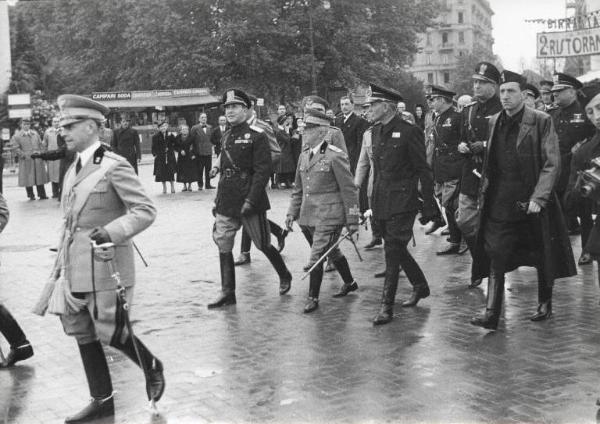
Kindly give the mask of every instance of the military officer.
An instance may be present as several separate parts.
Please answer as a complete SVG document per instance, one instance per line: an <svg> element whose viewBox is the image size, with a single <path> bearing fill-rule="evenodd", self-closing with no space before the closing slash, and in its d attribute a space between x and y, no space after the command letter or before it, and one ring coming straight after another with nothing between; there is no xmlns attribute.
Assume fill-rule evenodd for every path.
<svg viewBox="0 0 600 424"><path fill-rule="evenodd" d="M438 255L458 254L462 237L461 232L456 223L455 214L458 207L458 202L460 182L464 161L464 157L459 153L458 146L460 141L462 121L461 114L454 109L452 100L456 93L439 86L428 86L428 93L432 98L433 107L437 114L433 130L435 148L433 162L433 169L435 184L435 194L446 211L446 219L448 223L449 237L449 245L437 252Z"/></svg>
<svg viewBox="0 0 600 424"><path fill-rule="evenodd" d="M490 132L483 164L479 203L481 211L477 239L477 249L481 249L486 255L486 263L477 277L488 277L488 292L485 312L470 320L473 325L492 330L497 328L501 311L504 290L505 274L521 266L534 266L538 271L538 310L529 318L533 321L542 321L552 317L552 295L554 279L575 275L575 264L560 205L553 189L560 172L560 159L558 151L558 139L548 114L525 106L523 96L525 81L521 75L504 69L500 78L500 95L503 111L492 116L490 120Z"/></svg>
<svg viewBox="0 0 600 424"><path fill-rule="evenodd" d="M481 284L482 280L473 276L477 274L476 270L480 263L475 246L475 239L479 212L477 199L480 181L481 169L486 142L488 137L489 123L491 116L501 111L502 107L497 92L500 74L497 68L489 62L479 62L475 68L475 72L472 77L473 85L474 102L464 108L462 112L462 125L460 142L458 149L465 157L461 179L456 220L466 242L472 257L471 276L470 288L474 288Z"/></svg>
<svg viewBox="0 0 600 424"><path fill-rule="evenodd" d="M265 188L271 173L271 155L269 145L263 129L256 125L247 123L247 116L251 103L249 96L241 90L231 89L225 92L222 99L226 117L231 127L223 136L221 154L218 166L221 174L216 195L214 212L216 220L213 230L213 239L219 250L221 274L222 294L207 308L215 308L236 303L235 288L235 271L232 251L236 232L243 226L254 243L267 257L279 275L280 283L279 292L282 296L290 290L292 277L277 249L270 242L270 231L266 213L270 206Z"/></svg>
<svg viewBox="0 0 600 424"><path fill-rule="evenodd" d="M106 150L99 141L98 130L108 108L88 98L75 95L63 95L57 99L61 115L60 124L68 149L78 153L77 158L66 174L62 193L61 206L64 213L64 226L53 275L65 279L68 291L63 294L77 306L58 311L65 333L76 338L87 378L92 400L82 411L66 419L65 423L83 423L101 417L114 415L113 391L110 374L101 342L119 349L137 364L147 364L147 386L151 400L157 401L161 398L165 385L162 364L139 339L129 333L115 293L115 283L104 263L90 261L90 240L100 244L111 242L116 245L116 269L119 273L126 297L131 303L135 283L133 249L131 238L151 225L156 215L156 210L132 167L124 158Z"/></svg>
<svg viewBox="0 0 600 424"><path fill-rule="evenodd" d="M307 268L312 267L317 261L339 238L344 224L350 233L358 230L358 219L360 212L358 206L358 191L354 184L348 156L342 149L331 144L326 137L320 138L312 137L305 140L296 173L295 187L292 193L291 200L286 219L286 227L291 231L295 219L300 224L302 231L311 247L310 259ZM328 255L345 283L334 297L342 297L353 291L357 290L358 286L352 275L347 260L337 247ZM318 308L320 288L323 276L323 261L311 272L308 298L304 308L304 313L309 313ZM308 126L321 126L329 128L329 121L325 113L316 109L306 109L305 120Z"/></svg>
<svg viewBox="0 0 600 424"><path fill-rule="evenodd" d="M544 111L548 111L554 107L554 99L551 90L554 84L553 81L547 80L542 80L539 82L540 90L540 94L543 106L540 106L540 110Z"/></svg>
<svg viewBox="0 0 600 424"><path fill-rule="evenodd" d="M540 92L536 86L530 83L526 83L523 91L524 97L524 101L525 105L532 108L536 108L536 103L540 96Z"/></svg>
<svg viewBox="0 0 600 424"><path fill-rule="evenodd" d="M577 98L577 92L582 86L581 82L572 76L562 73L555 73L554 78L554 83L552 90L557 106L549 111L559 139L559 145L561 157L561 172L555 188L560 200L564 200L564 196L570 173L571 149L579 142L594 135L594 127L585 117L584 111ZM586 224L586 232L588 227L587 223L591 222L591 213L577 208L567 215L568 229L574 234L579 231L578 214ZM591 263L589 258L580 258L581 264Z"/></svg>
<svg viewBox="0 0 600 424"><path fill-rule="evenodd" d="M420 181L423 206L421 222L429 221L435 214L432 173L426 159L424 139L424 135L420 128L405 121L396 114L396 104L403 99L399 93L371 84L368 94L367 102L370 106L370 114L375 123L372 130L374 177L372 199L373 218L377 221L383 235L386 267L381 309L374 319L374 325L389 323L392 319L400 265L413 287L412 297L401 305L405 307L411 307L430 294L428 283L421 269L407 249L407 244L413 236L413 225L419 207L418 186Z"/></svg>

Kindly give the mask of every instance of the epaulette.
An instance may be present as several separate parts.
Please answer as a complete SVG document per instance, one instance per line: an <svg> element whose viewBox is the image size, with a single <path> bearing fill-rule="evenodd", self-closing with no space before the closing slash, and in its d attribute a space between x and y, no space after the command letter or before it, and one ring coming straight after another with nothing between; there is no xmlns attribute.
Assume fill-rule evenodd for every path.
<svg viewBox="0 0 600 424"><path fill-rule="evenodd" d="M327 147L333 151L337 153L340 153L344 151L338 147L331 144L328 144Z"/></svg>
<svg viewBox="0 0 600 424"><path fill-rule="evenodd" d="M119 155L112 151L107 150L103 150L103 153L97 163L96 160L96 153L94 156L94 164L98 164L101 163L102 159L105 158L117 161L125 160L124 156Z"/></svg>
<svg viewBox="0 0 600 424"><path fill-rule="evenodd" d="M249 126L249 128L259 133L263 133L265 131L262 128L254 124L253 124Z"/></svg>

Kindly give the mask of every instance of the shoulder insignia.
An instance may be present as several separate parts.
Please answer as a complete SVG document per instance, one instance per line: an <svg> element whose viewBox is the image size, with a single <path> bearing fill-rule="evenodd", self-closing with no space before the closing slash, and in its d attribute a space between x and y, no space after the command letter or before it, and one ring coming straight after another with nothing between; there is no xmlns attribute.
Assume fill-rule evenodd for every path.
<svg viewBox="0 0 600 424"><path fill-rule="evenodd" d="M343 152L344 151L336 146L330 144L329 143L327 147L331 150L337 153Z"/></svg>
<svg viewBox="0 0 600 424"><path fill-rule="evenodd" d="M263 133L265 131L262 128L254 124L253 124L249 126L252 130L259 133Z"/></svg>

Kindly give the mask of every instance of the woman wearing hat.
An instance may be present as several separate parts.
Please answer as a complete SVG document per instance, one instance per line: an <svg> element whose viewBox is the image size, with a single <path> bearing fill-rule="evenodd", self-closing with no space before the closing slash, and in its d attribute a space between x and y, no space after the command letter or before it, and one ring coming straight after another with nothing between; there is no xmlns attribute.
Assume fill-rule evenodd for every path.
<svg viewBox="0 0 600 424"><path fill-rule="evenodd" d="M196 181L198 181L198 169L194 152L194 147L190 133L190 129L186 124L180 127L180 132L175 139L175 146L179 153L177 163L177 182L183 183L184 186L182 191L192 191L191 184Z"/></svg>
<svg viewBox="0 0 600 424"><path fill-rule="evenodd" d="M170 182L171 193L175 193L174 182L175 178L176 160L174 150L175 143L172 136L167 133L168 127L169 127L168 123L163 121L159 125L159 132L152 137L152 153L154 157L154 174L156 182L162 182L163 189L163 193L167 193L166 182Z"/></svg>

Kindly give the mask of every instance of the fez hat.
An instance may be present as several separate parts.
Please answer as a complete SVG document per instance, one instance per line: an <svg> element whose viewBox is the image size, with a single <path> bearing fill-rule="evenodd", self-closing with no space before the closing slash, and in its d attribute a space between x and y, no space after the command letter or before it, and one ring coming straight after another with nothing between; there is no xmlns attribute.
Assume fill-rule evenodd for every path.
<svg viewBox="0 0 600 424"><path fill-rule="evenodd" d="M451 101L456 94L456 93L444 87L440 86L432 85L430 85L426 87L426 93L432 98L439 97L443 97Z"/></svg>
<svg viewBox="0 0 600 424"><path fill-rule="evenodd" d="M554 85L551 89L552 92L556 92L561 91L568 88L572 88L576 90L581 89L583 85L580 81L573 77L567 74L561 73L555 73L553 76L553 81Z"/></svg>
<svg viewBox="0 0 600 424"><path fill-rule="evenodd" d="M87 119L91 119L99 122L105 119L105 115L109 113L110 109L104 105L96 101L89 98L77 95L67 94L58 97L57 101L60 111L60 126L64 127Z"/></svg>
<svg viewBox="0 0 600 424"><path fill-rule="evenodd" d="M540 94L540 92L537 87L530 83L526 83L524 89L524 91L528 94L533 96L535 100L536 99L539 98Z"/></svg>
<svg viewBox="0 0 600 424"><path fill-rule="evenodd" d="M371 83L366 93L367 98L365 103L370 104L378 102L391 102L396 103L404 100L401 94L393 90L381 87Z"/></svg>
<svg viewBox="0 0 600 424"><path fill-rule="evenodd" d="M239 89L228 89L223 95L222 100L223 106L227 106L233 104L240 104L245 106L250 109L251 105L251 101L249 95L243 91Z"/></svg>
<svg viewBox="0 0 600 424"><path fill-rule="evenodd" d="M497 84L499 83L500 73L496 67L492 63L486 62L481 62L476 65L475 69L475 73L472 75L472 79L475 79L490 82Z"/></svg>
<svg viewBox="0 0 600 424"><path fill-rule="evenodd" d="M511 82L517 82L522 89L526 83L526 82L525 78L521 75L511 71L505 70L501 72L500 77L500 84L508 83Z"/></svg>

